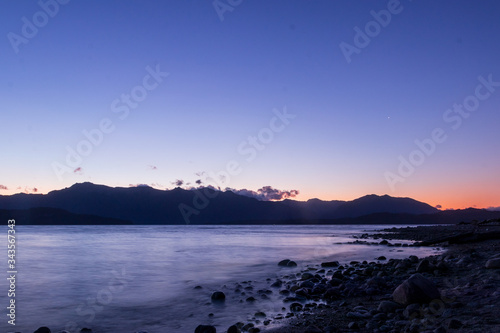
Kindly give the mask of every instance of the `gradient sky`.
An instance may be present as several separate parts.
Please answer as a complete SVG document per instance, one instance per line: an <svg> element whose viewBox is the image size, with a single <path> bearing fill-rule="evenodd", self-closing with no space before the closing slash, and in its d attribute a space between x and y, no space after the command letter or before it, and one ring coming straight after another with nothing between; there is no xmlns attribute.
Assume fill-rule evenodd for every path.
<svg viewBox="0 0 500 333"><path fill-rule="evenodd" d="M1 157L0 194L47 192L85 181L114 186L153 184L158 188L173 188L177 179L192 183L201 178L204 184L218 185L206 177L207 173L225 170L229 161L237 161L239 173L225 179L224 187L255 190L264 186L300 191L298 201L312 198L350 200L370 193L406 196L445 208L500 206L500 85L484 87L478 77L500 83L500 2L496 1L379 1L220 0L218 13L212 1L96 1L65 0L55 13L54 1L42 0L52 15L44 14L38 1L3 1L0 16L0 43ZM97 128L107 118L113 128L79 163L66 164L67 148L85 147L83 131ZM154 79L145 81L152 90L132 108L121 101L122 94L140 94L147 71L169 72L153 90ZM424 154L414 140L428 141L439 127L446 139ZM400 173L400 156L418 164L410 173ZM462 114L447 110L466 102L475 110ZM370 13L389 9L390 23L382 11L383 26ZM295 117L284 123L273 119L284 110ZM340 45L359 46L347 59ZM356 26L365 33L368 26L369 42L356 35ZM53 165L65 166L66 172L57 176ZM390 187L387 172L400 178ZM257 137L257 145L253 148L249 136ZM32 22L39 24L36 32L30 29ZM479 88L480 99L473 97Z"/></svg>

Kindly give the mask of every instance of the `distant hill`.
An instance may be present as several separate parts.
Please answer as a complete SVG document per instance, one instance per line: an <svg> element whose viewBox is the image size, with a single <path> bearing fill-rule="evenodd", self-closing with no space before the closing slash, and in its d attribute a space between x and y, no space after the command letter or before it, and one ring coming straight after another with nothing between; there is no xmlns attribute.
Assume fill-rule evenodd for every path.
<svg viewBox="0 0 500 333"><path fill-rule="evenodd" d="M116 188L88 183L80 183L64 189L53 191L47 194L17 194L9 196L0 196L0 210L26 210L36 208L49 208L63 210L70 214L92 215L89 220L99 221L95 217L106 218L101 222L108 225L117 220L139 224L243 224L267 221L274 224L287 223L310 223L314 220L318 223L360 223L360 221L380 221L376 223L394 223L395 220L416 221L420 223L451 223L442 221L460 220L459 216L477 215L481 210L470 213L464 211L456 213L446 211L442 212L427 204L408 198L397 198L389 196L368 195L351 201L324 201L317 199L312 199L305 202L290 200L276 202L264 201L236 194L230 191L224 192L206 188L195 190L186 190L178 188L171 190L159 190L148 187ZM64 213L60 211L53 211L55 224L65 220ZM34 210L37 221L50 221L50 217L43 220L41 212ZM69 225L75 221L82 221L80 217L67 215ZM499 212L488 212L497 215Z"/></svg>
<svg viewBox="0 0 500 333"><path fill-rule="evenodd" d="M32 208L24 210L0 210L0 218L3 222L12 219L17 221L19 225L69 225L67 224L76 225L121 225L134 224L130 221L123 220L112 218L108 218L92 215L76 214L60 209L42 207L40 208Z"/></svg>

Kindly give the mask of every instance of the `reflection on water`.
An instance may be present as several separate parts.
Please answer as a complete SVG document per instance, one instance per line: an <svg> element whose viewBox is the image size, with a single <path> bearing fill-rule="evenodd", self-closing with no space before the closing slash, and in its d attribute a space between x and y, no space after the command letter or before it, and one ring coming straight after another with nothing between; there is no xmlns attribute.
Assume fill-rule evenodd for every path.
<svg viewBox="0 0 500 333"><path fill-rule="evenodd" d="M324 260L335 260L347 262L353 260L371 260L380 255L395 258L402 258L414 254L421 256L433 254L435 250L427 248L390 248L383 246L339 244L354 240L349 236L380 228L375 226L73 226L16 226L18 275L16 299L17 315L16 331L32 332L39 326L47 326L56 331L66 329L74 333L76 327L90 327L102 332L133 332L142 330L150 332L192 332L199 323L220 324L221 330L238 321L245 321L248 315L264 309L278 312L283 304L272 294L269 300L254 303L240 303L242 296L233 292L236 283L251 280L253 285L264 288L270 283L265 279L279 276L284 270L276 265L281 259L290 258L300 264L296 271L308 263L318 263ZM215 306L209 302L211 292L221 289L229 295L224 306ZM4 331L15 331L2 320L0 327ZM0 304L7 304L6 292L1 292ZM6 281L2 280L0 286L1 290L8 290ZM2 260L1 269L6 272L6 260ZM200 284L203 289L193 289ZM209 313L215 314L211 319Z"/></svg>

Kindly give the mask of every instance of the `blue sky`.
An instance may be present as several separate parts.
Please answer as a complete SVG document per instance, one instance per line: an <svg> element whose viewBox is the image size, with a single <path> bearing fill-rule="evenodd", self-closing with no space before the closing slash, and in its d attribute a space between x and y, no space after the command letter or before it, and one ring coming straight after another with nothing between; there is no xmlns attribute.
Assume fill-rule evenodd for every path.
<svg viewBox="0 0 500 333"><path fill-rule="evenodd" d="M370 1L218 1L219 8L231 9L218 13L211 1L68 1L40 1L4 2L0 21L1 93L3 139L0 144L2 154L1 195L22 191L43 193L85 181L115 186L151 184L158 188L173 188L177 178L191 184L201 178L204 184L218 184L206 177L207 173L224 171L231 160L239 164L239 172L220 184L231 188L256 190L266 185L285 190L299 189L299 201L312 198L349 200L370 193L407 196L448 208L499 206L500 134L500 87L481 87L481 94L491 93L453 130L456 120L442 118L448 109L474 95L481 78L500 83L500 3L493 1ZM67 150L86 146L83 131L96 130L104 119L111 128L79 163L66 164ZM430 155L415 153L417 163L409 174L399 172L400 156L406 160L419 148L414 141L429 139L436 128L441 128L447 140L436 144ZM372 13L391 13L389 23L372 23L368 45L346 58L340 46L344 42L355 47L356 26L364 33L375 19ZM115 107L126 105L121 98L134 92L140 99L122 120ZM277 113L294 115L280 132L267 130ZM260 143L251 162L237 148L253 149L248 137L260 137L267 143ZM166 72L159 83L150 77L146 82L155 89L145 90L144 79L152 71ZM63 166L66 172L54 172L54 165Z"/></svg>

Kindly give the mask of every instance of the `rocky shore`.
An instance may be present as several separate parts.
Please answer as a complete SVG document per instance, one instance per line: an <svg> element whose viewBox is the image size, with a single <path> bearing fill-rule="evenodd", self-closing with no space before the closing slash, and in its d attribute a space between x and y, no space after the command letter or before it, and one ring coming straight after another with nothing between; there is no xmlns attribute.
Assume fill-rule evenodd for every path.
<svg viewBox="0 0 500 333"><path fill-rule="evenodd" d="M386 229L377 234L363 235L352 242L393 246L414 246L401 241L408 240L421 242L436 239L440 246L446 246L448 250L444 254L421 258L414 256L403 259L380 257L372 261L342 263L335 261L312 264L297 272L296 263L288 259L276 263L291 272L276 279L268 279L267 288L249 293L244 301L257 304L271 294L278 295L282 302L277 309L261 309L245 322L238 322L227 328L199 325L194 333L239 332L295 333L362 332L430 332L434 333L455 332L500 332L500 311L498 307L500 296L500 240L494 239L452 244L445 239L452 239L451 243L477 231L477 225L461 225L457 226L436 226ZM226 296L221 290L212 294L210 302L225 302ZM498 226L493 225L482 229L481 233L492 233L498 231ZM250 290L252 285L237 286L234 292ZM35 333L50 333L49 328L39 328ZM80 333L93 332L89 328Z"/></svg>

